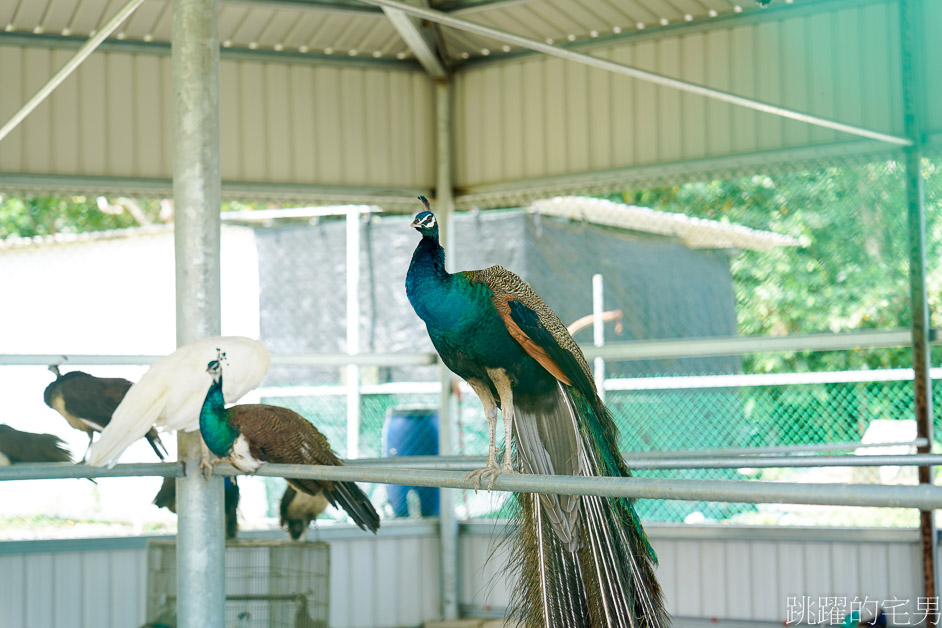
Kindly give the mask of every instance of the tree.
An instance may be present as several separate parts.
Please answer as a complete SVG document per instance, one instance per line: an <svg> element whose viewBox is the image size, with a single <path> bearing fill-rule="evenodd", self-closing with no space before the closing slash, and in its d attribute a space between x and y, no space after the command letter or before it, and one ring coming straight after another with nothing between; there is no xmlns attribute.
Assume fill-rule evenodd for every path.
<svg viewBox="0 0 942 628"><path fill-rule="evenodd" d="M743 335L775 335L905 327L909 324L907 220L901 163L890 160L816 168L781 168L766 174L626 192L619 198L624 202L791 235L801 239L802 247L779 247L770 252L744 251L733 258L732 269L737 305L739 331ZM845 352L808 355L773 354L748 356L746 368L757 371L830 369L911 366L908 348L864 352L856 356ZM930 262L942 252L942 222L936 217L942 196L942 168L928 160L924 165L928 210L927 240ZM939 311L942 268L930 263L929 289L933 311Z"/></svg>

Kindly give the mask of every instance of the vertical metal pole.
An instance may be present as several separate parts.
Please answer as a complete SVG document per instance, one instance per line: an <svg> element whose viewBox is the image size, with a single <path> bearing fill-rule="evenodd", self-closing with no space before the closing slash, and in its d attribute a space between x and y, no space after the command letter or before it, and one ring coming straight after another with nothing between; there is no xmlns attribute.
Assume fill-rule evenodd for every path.
<svg viewBox="0 0 942 628"><path fill-rule="evenodd" d="M446 265L453 265L453 256L447 255L454 252L452 220L454 212L452 168L452 111L450 82L439 80L436 84L436 100L437 122L436 128L437 150L436 205L446 253ZM440 554L442 617L446 620L458 619L458 533L455 512L455 489L440 489ZM453 431L451 407L453 374L439 361L441 389L439 408L439 455L453 455Z"/></svg>
<svg viewBox="0 0 942 628"><path fill-rule="evenodd" d="M600 347L604 345L604 324L603 315L604 311L603 288L603 275L599 274L594 274L592 283L593 287L593 330L594 346ZM604 403L605 398L605 391L604 387L605 375L605 363L603 357L596 357L594 360L594 375L599 396Z"/></svg>
<svg viewBox="0 0 942 628"><path fill-rule="evenodd" d="M923 139L923 92L920 85L925 78L920 64L921 34L918 29L923 20L920 0L900 0L900 17L904 124L907 137L913 141L913 145L904 149L905 158L906 196L910 258L909 269L912 322L912 339L917 437L927 439L927 444L918 448L919 453L930 453L934 435L929 343L929 316L926 278L927 272L925 234L926 230L924 193L921 166ZM920 517L923 575L923 595L928 599L936 599L936 579L937 537L933 511L920 511ZM932 467L919 467L918 474L920 484L931 484L933 479Z"/></svg>
<svg viewBox="0 0 942 628"><path fill-rule="evenodd" d="M173 0L172 63L175 104L174 148L174 176L177 344L183 344L220 332L220 211L221 189L219 154L219 53L217 0ZM178 529L177 544L177 625L181 628L223 628L225 617L225 554L223 504L223 479L217 476L205 481L197 466L202 452L199 432L178 434L179 458L185 462L186 476L177 480Z"/></svg>
<svg viewBox="0 0 942 628"><path fill-rule="evenodd" d="M360 275L360 206L352 206L347 209L346 220L346 334L347 354L352 355L360 351L360 331L359 327L360 307L358 288ZM347 458L355 458L359 457L359 434L361 421L360 404L360 368L354 364L348 364L346 368L347 390Z"/></svg>

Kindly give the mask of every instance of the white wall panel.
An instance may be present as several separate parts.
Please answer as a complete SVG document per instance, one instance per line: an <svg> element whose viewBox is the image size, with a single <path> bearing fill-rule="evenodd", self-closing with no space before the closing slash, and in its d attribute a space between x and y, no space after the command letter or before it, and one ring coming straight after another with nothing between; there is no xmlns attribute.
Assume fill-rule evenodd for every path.
<svg viewBox="0 0 942 628"><path fill-rule="evenodd" d="M311 185L432 187L435 177L433 84L423 74L366 68L347 68L223 60L220 67L221 163L224 181ZM0 144L0 172L111 177L171 178L172 174L173 126L172 90L169 57L101 51L88 58L73 75ZM0 45L0 117L5 121L72 55L73 51Z"/></svg>
<svg viewBox="0 0 942 628"><path fill-rule="evenodd" d="M826 144L857 138L669 89L619 75L604 73L555 58L528 57L496 64L472 66L457 75L458 184L464 188L498 185L531 177L583 174L594 171ZM703 28L648 35L587 50L591 54L655 72L883 132L901 134L897 3L869 2L859 6L831 4L832 11L770 14L768 18L710 30ZM508 132L507 122L525 119L525 134ZM531 128L545 135L541 143L533 143ZM499 103L504 107L498 120L489 114ZM539 94L544 101L537 106L530 95ZM540 161L529 157L531 152L542 156ZM522 71L524 80L514 80Z"/></svg>
<svg viewBox="0 0 942 628"><path fill-rule="evenodd" d="M810 596L817 603L818 597L847 597L848 603L856 596L881 601L896 597L911 600L911 612L919 595L920 563L916 534L909 531L874 531L756 528L663 526L649 525L648 532L659 559L658 576L664 591L668 610L677 618L716 619L722 625L724 619L782 623L786 618L788 597ZM460 542L461 603L480 608L485 606L500 607L506 602L509 582L502 580L496 585L491 549L493 542L488 530L473 526L465 529Z"/></svg>
<svg viewBox="0 0 942 628"><path fill-rule="evenodd" d="M894 598L915 600L919 597L920 553L914 531L882 531L663 526L651 525L648 531L660 559L659 574L670 613L679 618L776 622L784 621L789 597L841 596L881 601ZM107 542L89 543L87 549L72 541L60 551L33 548L14 554L0 546L0 627L19 628L30 626L82 628L125 628L143 623L145 610L146 564L144 547L107 549ZM348 530L325 530L321 535L331 544L330 599L330 625L334 628L394 628L417 625L438 618L440 601L439 544L433 528L423 523L412 532L407 526L375 537ZM501 572L507 555L492 535L502 533L501 524L480 523L462 527L459 539L459 600L463 607L499 609L506 608L513 581Z"/></svg>

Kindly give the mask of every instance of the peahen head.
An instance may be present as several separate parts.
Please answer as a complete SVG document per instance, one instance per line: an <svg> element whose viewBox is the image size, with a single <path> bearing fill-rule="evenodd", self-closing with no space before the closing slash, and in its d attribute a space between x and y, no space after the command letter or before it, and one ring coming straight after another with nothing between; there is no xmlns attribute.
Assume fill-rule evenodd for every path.
<svg viewBox="0 0 942 628"><path fill-rule="evenodd" d="M417 197L422 201L427 209L417 214L411 226L418 231L424 236L436 239L437 240L439 236L439 229L437 220L434 214L431 212L428 200L423 196Z"/></svg>

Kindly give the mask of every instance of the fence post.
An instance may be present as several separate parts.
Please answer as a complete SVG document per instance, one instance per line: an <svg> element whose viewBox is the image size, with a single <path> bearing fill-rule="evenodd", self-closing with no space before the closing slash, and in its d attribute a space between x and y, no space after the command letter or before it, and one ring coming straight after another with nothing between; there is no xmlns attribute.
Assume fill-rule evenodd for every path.
<svg viewBox="0 0 942 628"><path fill-rule="evenodd" d="M360 228L361 206L348 206L346 216L346 347L348 355L353 355L359 352L360 348L359 317L360 318L359 288L360 270L360 249L361 245ZM349 363L346 367L346 379L347 433L346 456L350 458L359 458L359 433L361 421L360 400L360 366Z"/></svg>
<svg viewBox="0 0 942 628"><path fill-rule="evenodd" d="M923 38L919 28L922 23L922 4L920 0L900 0L900 35L905 135L914 143L904 149L906 200L910 262L909 266L912 340L917 437L927 439L927 444L918 448L918 453L930 453L933 441L933 417L929 346L930 334L927 288L926 231L924 193L921 166L923 139L923 115L925 103L922 85L925 80L921 56ZM922 510L920 516L924 595L926 599L936 599L936 573L937 541L933 510ZM919 484L933 484L933 467L918 467Z"/></svg>

